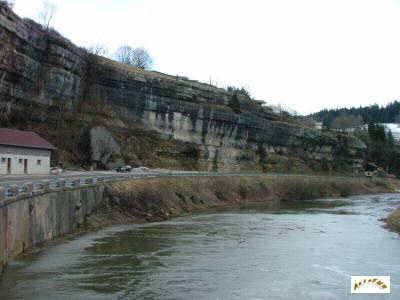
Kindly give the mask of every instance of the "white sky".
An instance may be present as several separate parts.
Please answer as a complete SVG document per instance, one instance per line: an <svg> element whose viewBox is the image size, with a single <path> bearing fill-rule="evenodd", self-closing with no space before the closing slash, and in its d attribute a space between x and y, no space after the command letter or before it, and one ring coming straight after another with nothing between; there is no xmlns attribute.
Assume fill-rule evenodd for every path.
<svg viewBox="0 0 400 300"><path fill-rule="evenodd" d="M400 97L400 0L195 0L54 0L58 8L53 24L56 29L79 46L89 46L96 43L102 43L112 51L122 44L128 44L135 47L142 46L150 50L155 62L155 69L162 72L207 82L211 81L222 87L229 85L248 87L255 98L264 100L271 104L279 103L302 113L314 112L320 109L373 104L385 104ZM15 11L21 16L37 19L37 13L41 6L41 0L15 0Z"/></svg>

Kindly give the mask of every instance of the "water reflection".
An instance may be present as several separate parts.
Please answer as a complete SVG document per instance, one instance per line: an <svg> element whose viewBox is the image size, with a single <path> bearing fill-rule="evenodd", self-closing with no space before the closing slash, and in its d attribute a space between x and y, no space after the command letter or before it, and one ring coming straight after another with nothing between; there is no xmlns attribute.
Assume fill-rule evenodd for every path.
<svg viewBox="0 0 400 300"><path fill-rule="evenodd" d="M400 278L400 240L398 235L383 228L379 219L400 203L399 195L381 195L357 197L346 199L284 203L270 209L256 208L246 210L212 213L176 219L169 222L115 227L80 237L17 261L12 265L0 284L0 299L7 299L162 299L350 299L350 275L377 274L392 276L392 297L400 292L400 287L396 284Z"/></svg>

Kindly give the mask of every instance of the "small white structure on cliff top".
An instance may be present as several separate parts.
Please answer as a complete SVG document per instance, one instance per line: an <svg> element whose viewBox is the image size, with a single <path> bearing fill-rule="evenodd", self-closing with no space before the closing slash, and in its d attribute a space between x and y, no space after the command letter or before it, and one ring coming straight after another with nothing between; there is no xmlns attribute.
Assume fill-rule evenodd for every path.
<svg viewBox="0 0 400 300"><path fill-rule="evenodd" d="M51 151L56 149L54 146L34 132L16 130L12 129L0 128L0 175L43 174L48 174L50 170L50 165Z"/></svg>
<svg viewBox="0 0 400 300"><path fill-rule="evenodd" d="M381 124L385 126L387 131L389 130L391 131L393 136L396 141L400 141L400 124L394 123L382 123L384 124Z"/></svg>
<svg viewBox="0 0 400 300"><path fill-rule="evenodd" d="M322 130L323 128L323 123L321 122L315 122L314 125L315 129Z"/></svg>

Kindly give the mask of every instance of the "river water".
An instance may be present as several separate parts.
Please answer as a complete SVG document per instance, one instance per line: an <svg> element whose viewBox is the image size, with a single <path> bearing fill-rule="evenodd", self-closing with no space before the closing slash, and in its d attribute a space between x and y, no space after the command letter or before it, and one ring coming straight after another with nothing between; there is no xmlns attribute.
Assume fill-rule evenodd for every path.
<svg viewBox="0 0 400 300"><path fill-rule="evenodd" d="M271 210L256 209L204 214L191 217L184 217L165 222L140 225L117 226L68 240L13 262L0 283L0 299L297 299L400 299L400 236L385 229L379 219L386 216L396 207L400 205L400 194L384 195L359 196L346 199L308 201L281 205ZM391 275L391 295L350 295L350 275Z"/></svg>

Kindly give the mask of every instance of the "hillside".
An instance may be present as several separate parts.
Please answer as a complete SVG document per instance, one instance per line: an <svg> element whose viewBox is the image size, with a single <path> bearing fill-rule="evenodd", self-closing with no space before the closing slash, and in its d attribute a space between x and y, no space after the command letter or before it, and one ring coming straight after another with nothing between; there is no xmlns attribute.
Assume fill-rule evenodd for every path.
<svg viewBox="0 0 400 300"><path fill-rule="evenodd" d="M393 123L399 121L400 111L400 102L395 101L385 106L379 106L376 104L368 106L355 108L356 107L348 108L332 109L328 110L326 109L318 112L311 115L311 117L318 121L323 123L325 127L330 128L333 120L337 117L341 115L346 114L356 116L361 116L364 122L367 123L371 122L378 123Z"/></svg>
<svg viewBox="0 0 400 300"><path fill-rule="evenodd" d="M88 167L93 164L100 168L111 168L123 163L139 166L210 170L326 171L354 172L361 169L365 147L359 140L339 133L324 134L319 131L297 125L289 119L280 117L261 107L259 103L244 96L240 97L240 111L235 111L228 105L233 92L204 83L151 71L144 71L87 53L54 31L46 31L31 20L23 20L3 5L0 9L0 126L34 130L58 147L53 161L67 167Z"/></svg>

